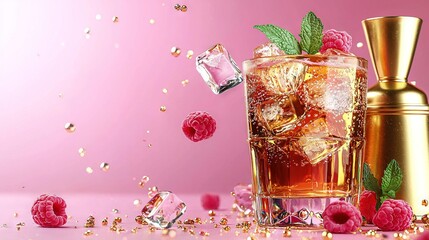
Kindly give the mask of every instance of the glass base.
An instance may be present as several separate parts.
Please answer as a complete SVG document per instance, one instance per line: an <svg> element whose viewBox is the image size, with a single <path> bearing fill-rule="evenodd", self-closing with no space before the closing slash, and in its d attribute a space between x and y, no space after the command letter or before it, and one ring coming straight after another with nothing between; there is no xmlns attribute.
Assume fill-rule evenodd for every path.
<svg viewBox="0 0 429 240"><path fill-rule="evenodd" d="M255 196L255 202L256 206L255 215L258 224L263 227L294 227L310 229L314 229L323 228L323 221L322 214L327 205L336 201L343 200L351 202L352 198L350 197L340 198L336 197L328 198L321 197L313 198L296 198L274 197Z"/></svg>

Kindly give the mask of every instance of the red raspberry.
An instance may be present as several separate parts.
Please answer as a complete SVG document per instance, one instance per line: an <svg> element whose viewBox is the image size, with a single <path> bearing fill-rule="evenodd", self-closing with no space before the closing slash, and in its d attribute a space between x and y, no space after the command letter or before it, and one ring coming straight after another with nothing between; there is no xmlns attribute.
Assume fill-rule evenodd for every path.
<svg viewBox="0 0 429 240"><path fill-rule="evenodd" d="M219 195L213 194L208 194L208 193L201 196L201 201L202 205L205 210L217 210L219 207L220 203L220 199Z"/></svg>
<svg viewBox="0 0 429 240"><path fill-rule="evenodd" d="M66 205L65 201L61 198L56 196L52 196L45 194L43 194L36 200L32 207L31 212L35 223L43 227L58 227L64 225L67 221L67 216L65 211Z"/></svg>
<svg viewBox="0 0 429 240"><path fill-rule="evenodd" d="M332 203L328 205L322 215L324 227L330 232L335 233L345 233L354 232L361 226L362 222L362 217L359 211L356 207L349 203L344 201L338 201Z"/></svg>
<svg viewBox="0 0 429 240"><path fill-rule="evenodd" d="M401 231L406 229L410 226L413 214L411 207L405 201L401 200L387 199L389 200L385 200L374 217L373 218L373 223L383 231Z"/></svg>
<svg viewBox="0 0 429 240"><path fill-rule="evenodd" d="M182 129L184 133L191 141L196 142L206 139L210 138L216 130L216 122L213 117L212 117L206 112L198 111L189 114L183 122L182 125Z"/></svg>
<svg viewBox="0 0 429 240"><path fill-rule="evenodd" d="M360 197L359 208L362 215L366 219L368 223L372 223L373 218L376 213L376 205L377 201L376 196L376 192L366 190L361 193Z"/></svg>
<svg viewBox="0 0 429 240"><path fill-rule="evenodd" d="M338 31L334 29L330 29L325 32L322 39L323 44L320 50L321 53L324 53L327 49L334 48L342 51L347 53L349 52L352 45L352 38L347 32L343 31Z"/></svg>

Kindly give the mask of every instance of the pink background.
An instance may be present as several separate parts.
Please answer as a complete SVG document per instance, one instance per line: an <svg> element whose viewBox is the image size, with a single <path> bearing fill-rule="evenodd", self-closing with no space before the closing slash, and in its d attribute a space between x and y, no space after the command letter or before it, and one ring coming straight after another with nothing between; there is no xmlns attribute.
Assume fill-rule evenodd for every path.
<svg viewBox="0 0 429 240"><path fill-rule="evenodd" d="M409 79L417 81L417 86L429 93L429 83L426 75L429 35L429 2L425 0L403 1L396 0L376 1L371 0L349 1L283 1L207 0L199 1L111 0L84 0L66 1L44 0L2 0L0 4L0 145L0 192L45 192L58 194L64 192L139 192L138 181L145 174L151 178L148 185L179 192L230 192L236 183L250 183L250 162L246 140L246 125L243 84L220 95L214 95L205 84L195 68L195 56L217 43L223 43L240 66L242 61L251 57L253 48L267 40L252 25L270 23L282 26L298 35L302 17L311 9L321 18L326 29L347 30L354 38L352 50L355 54L369 59L361 23L364 18L389 15L407 15L421 17L424 21L412 70ZM198 110L207 111L217 120L218 128L212 139L197 143L190 142L181 132L181 123L188 113ZM78 129L73 133L68 133L63 129L66 122L73 122ZM173 7L176 3L188 5L188 12L177 12ZM173 46L181 48L182 54L176 58L169 53ZM98 167L101 162L109 162L110 170L104 173ZM79 157L78 150L82 146L88 151L85 157ZM370 64L370 85L374 83L375 76ZM194 58L186 59L187 50L194 50ZM91 31L89 40L85 36L84 30L88 26ZM88 166L95 170L91 175L84 171ZM119 17L118 23L111 22L114 15ZM189 84L183 87L181 81L189 79ZM356 47L357 42L365 43L361 49ZM165 113L159 110L162 105L167 106ZM164 87L169 91L166 95L161 91ZM95 19L97 14L102 15L100 20Z"/></svg>

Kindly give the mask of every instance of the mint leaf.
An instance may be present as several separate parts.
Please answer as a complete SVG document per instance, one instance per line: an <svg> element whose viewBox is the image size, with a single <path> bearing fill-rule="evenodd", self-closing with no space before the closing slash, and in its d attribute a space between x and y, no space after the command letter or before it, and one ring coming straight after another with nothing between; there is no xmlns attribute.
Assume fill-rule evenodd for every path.
<svg viewBox="0 0 429 240"><path fill-rule="evenodd" d="M320 49L322 45L323 32L323 25L321 21L313 12L309 12L303 19L301 26L301 33L298 35L302 38L300 44L303 50L310 54L316 54Z"/></svg>
<svg viewBox="0 0 429 240"><path fill-rule="evenodd" d="M385 200L390 199L388 196L381 196L380 199L381 200L377 203L376 207L377 211L381 205Z"/></svg>
<svg viewBox="0 0 429 240"><path fill-rule="evenodd" d="M378 181L374 176L368 164L366 163L364 163L363 178L363 183L366 190L374 191L376 194L378 199L381 195L381 190Z"/></svg>
<svg viewBox="0 0 429 240"><path fill-rule="evenodd" d="M268 25L255 25L254 28L259 30L265 34L269 40L275 44L282 50L287 54L292 55L302 54L301 53L301 49L299 44L295 37L288 31L277 26L270 24L266 24Z"/></svg>
<svg viewBox="0 0 429 240"><path fill-rule="evenodd" d="M394 197L396 191L398 191L402 183L403 175L401 170L397 161L393 159L388 165L384 171L384 176L383 174L381 186L383 195L392 196Z"/></svg>

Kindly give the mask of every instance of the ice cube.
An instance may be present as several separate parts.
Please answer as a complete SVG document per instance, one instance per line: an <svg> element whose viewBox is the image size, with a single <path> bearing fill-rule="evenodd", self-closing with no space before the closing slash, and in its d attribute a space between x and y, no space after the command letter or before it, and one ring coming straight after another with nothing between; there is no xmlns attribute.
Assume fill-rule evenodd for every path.
<svg viewBox="0 0 429 240"><path fill-rule="evenodd" d="M231 57L227 50L220 44L217 44L200 55L196 59L196 67L198 71L203 78L206 83L215 94L219 94L239 84L243 81L242 75L240 70L237 66L235 62Z"/></svg>
<svg viewBox="0 0 429 240"><path fill-rule="evenodd" d="M297 100L293 95L280 95L262 102L256 109L259 123L260 122L274 135L280 134L292 129L296 126L294 124L303 113L303 109Z"/></svg>
<svg viewBox="0 0 429 240"><path fill-rule="evenodd" d="M254 49L254 58L267 57L272 56L277 56L286 54L273 43L267 42L269 43L262 44Z"/></svg>
<svg viewBox="0 0 429 240"><path fill-rule="evenodd" d="M144 207L141 212L143 217L146 222L155 227L163 229L170 228L179 217L181 217L186 210L186 204L182 201L174 194L168 191L163 191L156 194Z"/></svg>
<svg viewBox="0 0 429 240"><path fill-rule="evenodd" d="M235 202L237 205L237 209L242 212L245 212L249 210L253 210L252 203L253 205L252 194L252 186L250 185L246 185L240 184L234 187L234 194Z"/></svg>
<svg viewBox="0 0 429 240"><path fill-rule="evenodd" d="M326 117L323 113L316 111L308 111L305 116L299 123L302 127L297 128L297 133L295 137L299 137L298 143L301 147L303 151L308 158L311 164L316 164L326 159L330 155L337 151L345 142L345 141L339 138L333 137L330 133L330 131Z"/></svg>
<svg viewBox="0 0 429 240"><path fill-rule="evenodd" d="M305 79L298 89L298 94L301 102L304 102L307 110L311 108L318 108L339 115L352 110L353 100L353 91L351 78L353 74L351 74L352 70L347 68L340 69L338 68L333 68L322 64L320 65L310 65L306 73Z"/></svg>

